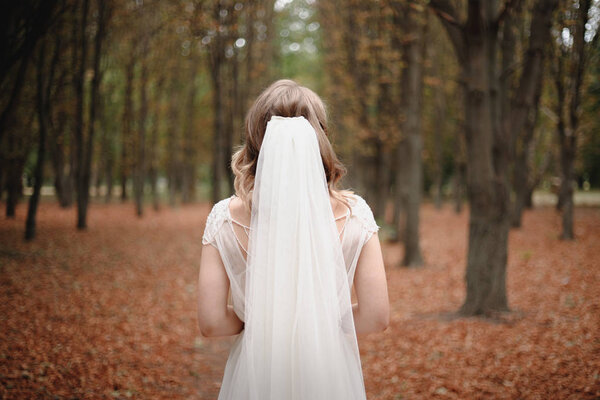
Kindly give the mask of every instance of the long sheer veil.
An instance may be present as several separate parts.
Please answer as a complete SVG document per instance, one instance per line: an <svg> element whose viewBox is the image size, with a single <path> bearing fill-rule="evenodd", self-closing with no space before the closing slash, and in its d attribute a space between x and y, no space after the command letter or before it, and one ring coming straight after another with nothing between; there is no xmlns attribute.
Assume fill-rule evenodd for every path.
<svg viewBox="0 0 600 400"><path fill-rule="evenodd" d="M333 400L338 399L366 399L353 320L349 284L340 241L329 198L329 194L315 129L304 117L287 118L274 116L268 123L259 156L252 199L252 211L245 285L245 330L242 336L240 363L235 374L244 392L243 397L254 400L287 399Z"/></svg>

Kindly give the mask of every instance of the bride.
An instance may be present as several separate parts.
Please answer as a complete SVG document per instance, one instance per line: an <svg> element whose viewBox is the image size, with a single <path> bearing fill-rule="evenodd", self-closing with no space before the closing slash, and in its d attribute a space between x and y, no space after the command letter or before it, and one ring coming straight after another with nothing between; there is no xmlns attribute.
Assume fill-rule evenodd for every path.
<svg viewBox="0 0 600 400"><path fill-rule="evenodd" d="M356 334L381 331L388 327L389 307L385 274L378 235L378 227L366 202L356 194L336 189L336 185L345 172L329 141L324 103L314 92L289 80L281 80L274 83L259 96L247 114L245 128L245 144L232 158L236 195L218 202L209 213L205 228L199 274L199 326L204 336L238 335L227 361L219 399L280 400L346 400L366 398ZM356 295L356 305L351 303L352 284Z"/></svg>

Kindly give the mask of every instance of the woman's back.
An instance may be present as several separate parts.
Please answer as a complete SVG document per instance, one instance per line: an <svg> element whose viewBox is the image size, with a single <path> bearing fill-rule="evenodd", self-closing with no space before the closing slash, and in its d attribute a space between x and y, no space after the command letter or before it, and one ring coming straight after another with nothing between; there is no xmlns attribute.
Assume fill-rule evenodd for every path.
<svg viewBox="0 0 600 400"><path fill-rule="evenodd" d="M233 196L216 203L208 217L202 242L214 246L220 253L231 286L232 304L235 312L242 321L244 321L246 263L250 225L250 215L239 198ZM379 228L375 222L370 206L359 196L355 194L348 197L351 211L339 200L332 199L332 208L337 224L350 287L352 284L358 260L364 245Z"/></svg>

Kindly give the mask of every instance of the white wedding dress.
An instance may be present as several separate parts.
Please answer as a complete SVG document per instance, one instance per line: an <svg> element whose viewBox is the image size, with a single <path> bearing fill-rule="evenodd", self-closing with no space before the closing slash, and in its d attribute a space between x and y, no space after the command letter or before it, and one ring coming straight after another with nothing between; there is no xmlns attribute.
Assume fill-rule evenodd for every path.
<svg viewBox="0 0 600 400"><path fill-rule="evenodd" d="M232 219L229 205L233 196L216 203L208 216L202 242L214 246L219 252L230 282L231 303L236 314L245 324L245 329L238 336L229 355L219 396L219 400L362 400L366 398L350 302L350 291L358 259L363 246L379 228L367 203L356 194L350 200L352 211L336 219L343 219L343 228L338 232L329 200L321 161L313 130L304 118L273 117L269 123L262 146L257 169L250 228ZM234 224L242 226L249 237L248 249L244 248L235 233Z"/></svg>

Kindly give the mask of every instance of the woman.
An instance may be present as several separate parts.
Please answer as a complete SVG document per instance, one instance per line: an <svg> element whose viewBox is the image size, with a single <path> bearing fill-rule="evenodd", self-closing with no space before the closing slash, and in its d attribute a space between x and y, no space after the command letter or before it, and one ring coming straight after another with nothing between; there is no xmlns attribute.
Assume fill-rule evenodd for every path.
<svg viewBox="0 0 600 400"><path fill-rule="evenodd" d="M274 83L259 96L246 117L245 145L232 156L236 195L221 201L214 206L206 222L199 275L199 326L204 336L238 335L227 362L219 399L285 400L290 399L366 399L355 333L381 332L388 326L389 308L385 274L376 224L370 208L362 198L348 191L337 190L336 185L345 172L327 137L327 124L324 104L314 92L289 80L281 80ZM355 288L357 304L351 305L351 285Z"/></svg>

